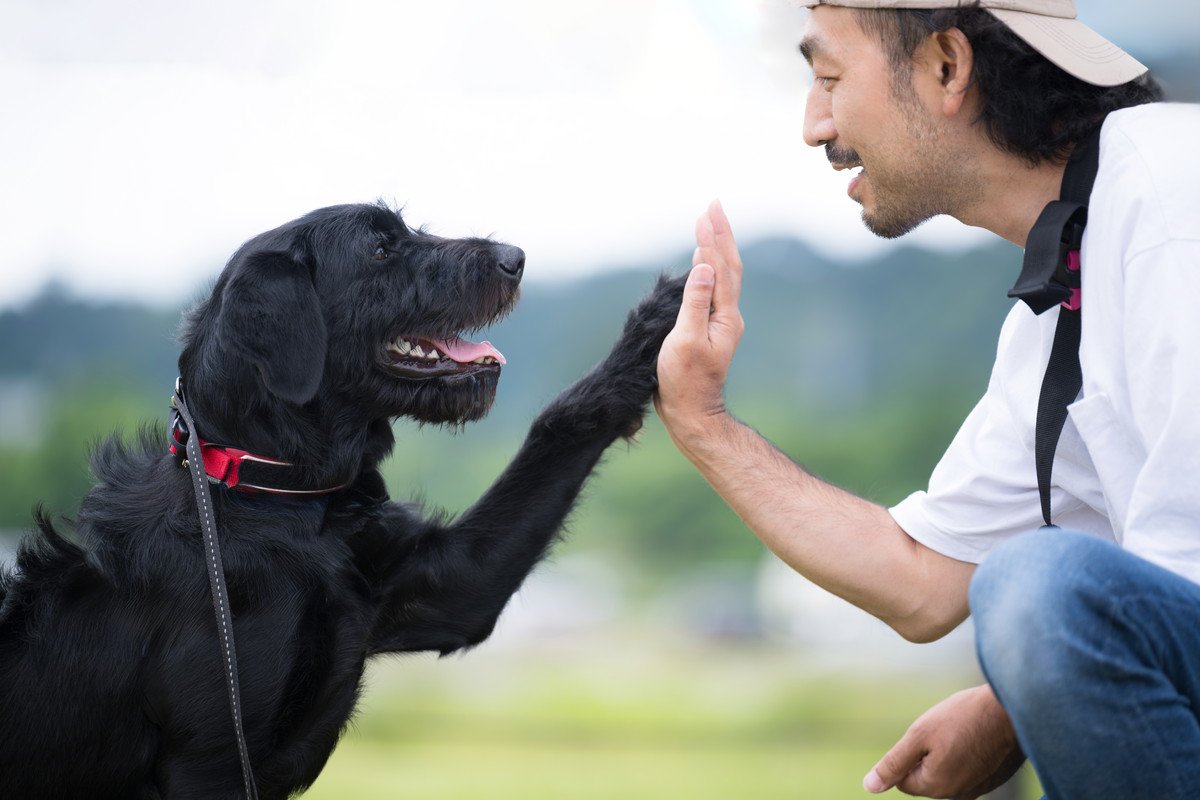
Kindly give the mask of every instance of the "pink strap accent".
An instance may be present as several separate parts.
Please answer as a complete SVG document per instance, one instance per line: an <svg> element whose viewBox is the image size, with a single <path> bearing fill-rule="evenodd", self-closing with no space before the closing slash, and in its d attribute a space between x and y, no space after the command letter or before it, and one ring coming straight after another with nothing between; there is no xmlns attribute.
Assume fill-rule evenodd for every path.
<svg viewBox="0 0 1200 800"><path fill-rule="evenodd" d="M214 480L221 482L231 488L239 486L239 469L242 462L248 460L283 466L292 466L291 462L255 455L241 449L207 442L200 440L200 448L205 472ZM180 431L176 429L171 432L175 441L169 448L170 453L177 454L177 445L182 437ZM340 486L331 489L312 492L307 491L299 493L312 494L334 491L344 487ZM273 491L265 487L248 487L252 490Z"/></svg>
<svg viewBox="0 0 1200 800"><path fill-rule="evenodd" d="M1082 303L1082 293L1081 288L1073 288L1071 298L1060 305L1069 310L1080 310ZM1068 252L1067 261L1067 269L1071 272L1079 272L1081 269L1081 258L1079 250L1073 250Z"/></svg>
<svg viewBox="0 0 1200 800"><path fill-rule="evenodd" d="M230 488L238 486L238 469L245 452L231 448L223 448L206 443L202 443L201 448L206 473L213 478L223 481Z"/></svg>

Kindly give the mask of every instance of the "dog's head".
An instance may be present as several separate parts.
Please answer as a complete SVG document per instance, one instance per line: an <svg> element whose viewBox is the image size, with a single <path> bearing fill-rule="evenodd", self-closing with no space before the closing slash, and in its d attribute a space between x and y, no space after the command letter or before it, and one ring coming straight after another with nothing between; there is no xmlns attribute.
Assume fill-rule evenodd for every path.
<svg viewBox="0 0 1200 800"><path fill-rule="evenodd" d="M180 368L189 391L212 381L230 382L244 395L246 381L257 385L259 397L300 406L315 402L332 409L355 409L374 419L405 415L427 422L457 424L483 417L493 402L503 356L487 343L476 344L463 337L503 316L515 304L525 256L519 248L479 238L446 239L407 227L399 213L382 205L346 205L324 208L249 240L233 255L208 300L199 306L186 322ZM210 385L201 391L211 399L214 393Z"/></svg>

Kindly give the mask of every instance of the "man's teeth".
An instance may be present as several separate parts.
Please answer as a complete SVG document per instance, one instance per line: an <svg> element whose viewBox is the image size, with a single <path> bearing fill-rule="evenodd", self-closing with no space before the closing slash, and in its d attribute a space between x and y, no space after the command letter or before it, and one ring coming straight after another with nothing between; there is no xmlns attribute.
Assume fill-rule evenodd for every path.
<svg viewBox="0 0 1200 800"><path fill-rule="evenodd" d="M388 349L399 356L435 361L439 360L444 357L433 347L426 353L419 344L414 344L402 338L399 338L389 344ZM471 362L477 364L494 364L498 361L492 356L482 356Z"/></svg>

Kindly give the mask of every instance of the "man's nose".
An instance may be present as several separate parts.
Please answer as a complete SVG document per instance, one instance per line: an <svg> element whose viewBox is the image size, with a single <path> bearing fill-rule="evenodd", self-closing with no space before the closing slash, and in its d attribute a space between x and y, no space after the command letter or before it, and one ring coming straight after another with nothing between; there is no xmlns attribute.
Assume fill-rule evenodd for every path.
<svg viewBox="0 0 1200 800"><path fill-rule="evenodd" d="M837 138L837 132L832 115L832 95L821 86L819 82L814 81L807 98L803 133L805 142L810 146L818 147Z"/></svg>

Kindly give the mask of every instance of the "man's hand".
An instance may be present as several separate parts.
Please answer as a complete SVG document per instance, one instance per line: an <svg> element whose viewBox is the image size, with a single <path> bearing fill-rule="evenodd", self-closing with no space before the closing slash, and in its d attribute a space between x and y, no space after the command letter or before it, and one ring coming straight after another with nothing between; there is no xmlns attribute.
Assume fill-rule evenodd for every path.
<svg viewBox="0 0 1200 800"><path fill-rule="evenodd" d="M677 441L686 430L700 430L713 417L725 413L723 390L728 368L745 326L737 306L741 285L742 265L728 221L719 203L715 200L697 222L696 231L697 246L693 259L693 265L675 327L665 340L658 358L658 393L655 402L659 414Z"/></svg>
<svg viewBox="0 0 1200 800"><path fill-rule="evenodd" d="M864 779L864 788L875 794L896 786L904 793L922 797L973 800L1000 786L1011 777L1025 760L1008 716L987 684L957 693L934 707L917 719L901 739Z"/></svg>

